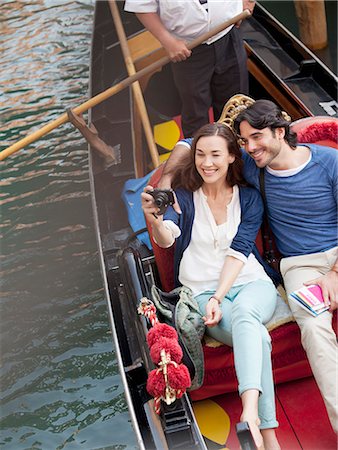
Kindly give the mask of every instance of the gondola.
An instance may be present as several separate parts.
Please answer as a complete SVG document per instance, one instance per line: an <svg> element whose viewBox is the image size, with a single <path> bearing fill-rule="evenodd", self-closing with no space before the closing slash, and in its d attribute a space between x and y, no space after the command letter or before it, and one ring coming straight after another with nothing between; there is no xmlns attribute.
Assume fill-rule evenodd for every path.
<svg viewBox="0 0 338 450"><path fill-rule="evenodd" d="M154 169L132 95L132 90L127 88L90 110L90 122L94 124L101 138L115 150L114 164L105 164L100 154L93 148L89 148L90 175L93 209L101 267L113 340L126 398L138 445L142 449L239 449L234 427L239 415L239 399L234 387L227 386L224 393L210 391L210 398L192 392L186 393L171 405L161 404L161 414L154 412L154 400L146 390L147 376L154 366L150 358L146 335L150 327L149 321L137 312L141 297L151 298L151 286L155 284L163 289L163 280L153 251L140 241L138 231L131 227L126 206L120 195L128 179L141 179ZM253 15L242 26L248 57L251 97L274 99L294 120L308 116L337 117L337 77L261 6L257 4ZM290 450L295 449L315 450L336 448L336 438L330 426L324 406L303 353L286 375L282 362L278 369L277 408L280 424L278 435L283 448ZM180 124L180 102L172 78L169 65L140 81L161 163L167 158L176 141L181 137ZM96 1L91 59L91 96L98 94L128 76L108 1ZM117 2L135 67L138 71L163 55L163 51L154 43L133 14L124 13L122 2ZM290 324L290 332L297 333L295 324ZM283 356L287 357L288 349L283 348Z"/></svg>

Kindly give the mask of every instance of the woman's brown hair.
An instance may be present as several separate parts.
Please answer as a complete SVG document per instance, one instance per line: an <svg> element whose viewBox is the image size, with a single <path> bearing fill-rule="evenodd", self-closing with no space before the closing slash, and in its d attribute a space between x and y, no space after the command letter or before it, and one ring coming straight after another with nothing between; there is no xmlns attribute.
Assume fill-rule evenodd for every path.
<svg viewBox="0 0 338 450"><path fill-rule="evenodd" d="M229 165L226 181L230 186L239 185L246 185L242 172L243 162L240 149L235 135L229 127L223 124L217 123L208 124L200 128L194 135L191 150L186 156L180 165L176 166L172 174L172 185L173 189L184 188L190 191L195 191L202 186L203 180L196 168L195 161L196 145L200 138L211 136L221 136L226 140L228 148L229 154L233 155L235 159L233 163Z"/></svg>

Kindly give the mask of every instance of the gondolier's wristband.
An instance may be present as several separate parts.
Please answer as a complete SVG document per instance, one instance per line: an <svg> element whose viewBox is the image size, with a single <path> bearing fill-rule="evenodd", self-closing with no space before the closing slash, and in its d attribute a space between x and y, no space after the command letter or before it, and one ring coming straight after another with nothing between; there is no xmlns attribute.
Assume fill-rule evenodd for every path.
<svg viewBox="0 0 338 450"><path fill-rule="evenodd" d="M209 298L209 302L212 298L214 299L219 303L217 304L221 304L222 303L221 299L220 299L217 297L213 295Z"/></svg>

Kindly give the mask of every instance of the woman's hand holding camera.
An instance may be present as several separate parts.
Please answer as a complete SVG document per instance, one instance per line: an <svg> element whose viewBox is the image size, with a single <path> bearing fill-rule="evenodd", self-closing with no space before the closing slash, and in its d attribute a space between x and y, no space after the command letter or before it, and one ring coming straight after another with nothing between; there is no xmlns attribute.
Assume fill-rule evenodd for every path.
<svg viewBox="0 0 338 450"><path fill-rule="evenodd" d="M159 210L158 206L155 204L155 200L153 196L149 193L149 191L153 191L154 188L149 185L144 188L144 192L141 194L142 208L148 222L148 223L153 224L158 221L162 222L163 220L163 216L159 216L158 214Z"/></svg>
<svg viewBox="0 0 338 450"><path fill-rule="evenodd" d="M170 247L175 240L171 231L166 228L163 223L163 204L160 207L153 194L154 188L149 185L145 187L144 191L141 195L142 208L144 212L147 222L152 226L153 237L155 241L160 247L165 248Z"/></svg>

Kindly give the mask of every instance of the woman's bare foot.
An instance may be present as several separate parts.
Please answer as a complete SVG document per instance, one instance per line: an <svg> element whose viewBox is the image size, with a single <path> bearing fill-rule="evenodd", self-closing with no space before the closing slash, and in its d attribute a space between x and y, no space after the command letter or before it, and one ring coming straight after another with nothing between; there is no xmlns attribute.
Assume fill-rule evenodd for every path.
<svg viewBox="0 0 338 450"><path fill-rule="evenodd" d="M240 420L243 422L248 422L249 427L253 438L255 443L258 450L264 450L263 439L262 435L259 428L260 422L258 415L258 405L259 391L256 389L248 389L241 395L241 399L243 407L242 414Z"/></svg>
<svg viewBox="0 0 338 450"><path fill-rule="evenodd" d="M243 422L247 422L249 426L250 430L256 446L258 450L267 450L264 446L264 442L263 437L259 429L260 421L258 417L253 415L245 415L243 413L240 420Z"/></svg>
<svg viewBox="0 0 338 450"><path fill-rule="evenodd" d="M276 436L275 429L264 429L266 430L261 430L261 433L263 437L264 445L265 450L281 450L281 448L278 441Z"/></svg>

